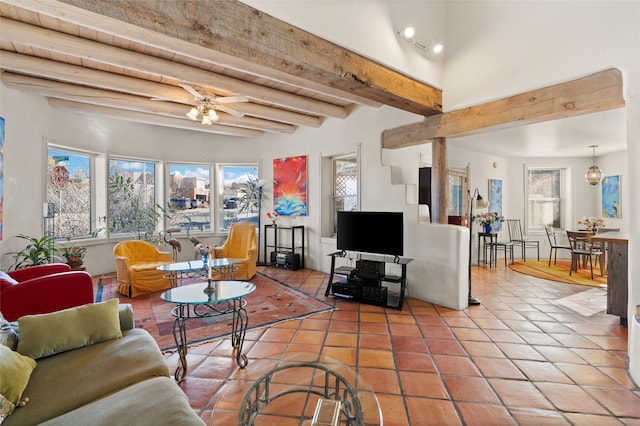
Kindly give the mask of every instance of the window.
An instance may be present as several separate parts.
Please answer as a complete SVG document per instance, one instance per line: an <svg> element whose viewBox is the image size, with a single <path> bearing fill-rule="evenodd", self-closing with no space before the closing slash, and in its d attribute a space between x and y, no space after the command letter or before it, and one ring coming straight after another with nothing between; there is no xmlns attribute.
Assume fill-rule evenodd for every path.
<svg viewBox="0 0 640 426"><path fill-rule="evenodd" d="M51 147L48 147L47 176L47 207L46 218L46 234L60 239L64 238L71 239L91 236L94 230L92 226L92 184L93 156L89 154Z"/></svg>
<svg viewBox="0 0 640 426"><path fill-rule="evenodd" d="M527 217L526 224L527 232L544 232L544 226L552 226L558 228L564 228L562 205L565 169L539 168L527 168Z"/></svg>
<svg viewBox="0 0 640 426"><path fill-rule="evenodd" d="M109 226L112 234L135 234L138 239L150 239L155 232L158 224L164 215L156 201L156 163L124 159L109 159Z"/></svg>
<svg viewBox="0 0 640 426"><path fill-rule="evenodd" d="M448 202L447 211L448 216L463 216L468 215L468 200L469 196L467 192L468 191L467 176L466 172L460 171L448 170Z"/></svg>
<svg viewBox="0 0 640 426"><path fill-rule="evenodd" d="M340 211L353 211L358 209L358 170L356 156L349 157L339 158L334 159L334 188L335 212Z"/></svg>
<svg viewBox="0 0 640 426"><path fill-rule="evenodd" d="M169 174L169 204L173 210L169 228L180 228L180 230L189 234L194 230L205 231L211 230L210 187L210 180L211 171L209 165L186 164L170 164L168 168Z"/></svg>
<svg viewBox="0 0 640 426"><path fill-rule="evenodd" d="M219 230L224 232L228 231L231 224L240 221L250 221L258 225L258 218L260 206L260 192L258 176L258 167L255 163L246 165L218 165L218 200L220 206L219 211Z"/></svg>

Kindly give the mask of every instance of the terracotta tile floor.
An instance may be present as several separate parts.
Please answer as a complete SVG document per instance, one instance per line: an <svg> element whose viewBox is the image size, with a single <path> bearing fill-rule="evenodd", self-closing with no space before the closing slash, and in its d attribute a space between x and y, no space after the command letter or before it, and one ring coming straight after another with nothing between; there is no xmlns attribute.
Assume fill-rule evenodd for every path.
<svg viewBox="0 0 640 426"><path fill-rule="evenodd" d="M193 407L208 424L235 424L235 419L211 417L216 402L244 377L250 377L252 365L265 358L279 358L283 353L308 352L329 356L354 368L376 393L386 425L529 425L640 425L640 389L630 379L626 371L627 329L619 325L619 319L602 311L587 317L557 301L586 291L593 300L593 288L552 282L523 275L502 267L490 269L473 267L473 293L483 303L460 312L410 298L401 311L327 298L338 310L247 332L244 349L250 361L246 370L238 370L232 357L230 339L222 339L188 348L188 376L181 384ZM324 297L327 274L309 270L289 271L268 269L268 273L320 298ZM172 371L177 362L177 354L165 354Z"/></svg>

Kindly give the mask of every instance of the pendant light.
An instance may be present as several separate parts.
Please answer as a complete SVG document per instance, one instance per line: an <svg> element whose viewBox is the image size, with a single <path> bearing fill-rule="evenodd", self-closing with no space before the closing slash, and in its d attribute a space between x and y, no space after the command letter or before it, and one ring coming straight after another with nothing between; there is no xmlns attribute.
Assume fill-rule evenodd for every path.
<svg viewBox="0 0 640 426"><path fill-rule="evenodd" d="M589 167L585 173L585 178L586 182L593 186L599 185L603 179L604 175L602 170L595 164L595 149L599 145L592 145L590 146L593 150L593 165Z"/></svg>

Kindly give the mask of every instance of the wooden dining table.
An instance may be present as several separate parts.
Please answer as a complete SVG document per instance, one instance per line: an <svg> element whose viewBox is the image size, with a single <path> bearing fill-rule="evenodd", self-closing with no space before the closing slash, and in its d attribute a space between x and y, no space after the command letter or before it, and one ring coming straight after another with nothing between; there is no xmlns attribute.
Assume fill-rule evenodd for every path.
<svg viewBox="0 0 640 426"><path fill-rule="evenodd" d="M625 232L604 232L590 237L592 241L599 242L607 246L607 313L619 316L621 325L627 325L628 309L628 243L629 235Z"/></svg>

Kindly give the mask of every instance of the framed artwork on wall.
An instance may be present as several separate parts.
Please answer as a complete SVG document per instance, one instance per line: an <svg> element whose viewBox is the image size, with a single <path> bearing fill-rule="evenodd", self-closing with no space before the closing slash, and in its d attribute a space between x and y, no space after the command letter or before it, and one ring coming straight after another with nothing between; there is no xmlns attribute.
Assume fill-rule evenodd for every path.
<svg viewBox="0 0 640 426"><path fill-rule="evenodd" d="M615 175L613 176L605 176L602 182L602 214L603 218L621 218L620 199L620 175Z"/></svg>
<svg viewBox="0 0 640 426"><path fill-rule="evenodd" d="M489 198L489 205L488 212L496 212L500 215L502 215L502 180L496 179L489 179L489 192L488 190Z"/></svg>
<svg viewBox="0 0 640 426"><path fill-rule="evenodd" d="M278 215L287 216L307 216L307 156L292 157L277 159L273 159L274 199L274 210Z"/></svg>
<svg viewBox="0 0 640 426"><path fill-rule="evenodd" d="M502 180L496 179L489 179L488 184L489 187L488 190L489 199L488 204L488 212L492 213L495 212L499 215L502 215ZM502 223L498 221L495 225L495 230L497 231L501 229Z"/></svg>

